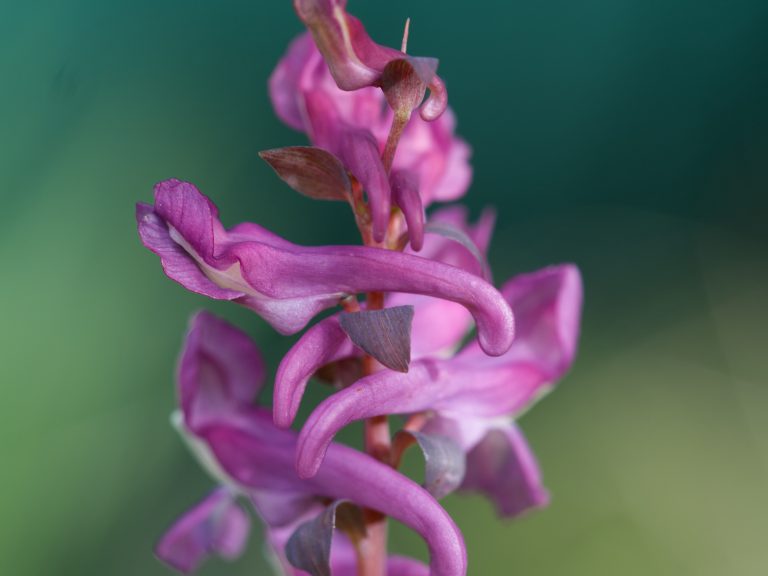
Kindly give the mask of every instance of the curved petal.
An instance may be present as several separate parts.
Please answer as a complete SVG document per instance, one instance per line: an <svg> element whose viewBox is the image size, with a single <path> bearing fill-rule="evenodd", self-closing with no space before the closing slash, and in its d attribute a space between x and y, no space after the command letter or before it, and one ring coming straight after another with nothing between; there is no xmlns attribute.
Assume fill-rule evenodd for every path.
<svg viewBox="0 0 768 576"><path fill-rule="evenodd" d="M532 509L545 506L549 503L549 494L542 484L540 469L534 455L520 429L511 423L503 427L492 428L485 436L467 455L467 470L460 490L481 492L489 497L495 504L500 515L508 518L518 516Z"/></svg>
<svg viewBox="0 0 768 576"><path fill-rule="evenodd" d="M250 528L250 522L248 516L237 504L226 489L218 489L178 519L156 545L155 553L160 560L183 573L189 573L195 570L208 555L217 554L227 559L233 559L240 555L246 542Z"/></svg>
<svg viewBox="0 0 768 576"><path fill-rule="evenodd" d="M178 390L181 407L188 427L194 429L231 412L234 408L251 403L263 385L265 373L265 366L258 349L247 335L224 321L207 312L199 312L191 319L183 353L180 358L178 369Z"/></svg>
<svg viewBox="0 0 768 576"><path fill-rule="evenodd" d="M188 252L190 267L194 261L205 274L217 286L243 294L237 301L257 312L282 333L293 333L299 330L318 312L336 304L342 295L373 291L395 291L429 295L461 303L472 313L478 325L478 336L482 347L488 354L501 355L510 347L514 334L514 321L510 308L496 289L476 276L450 266L394 251L358 246L301 247L292 244L253 224L239 226L227 232L216 218L215 207L190 184L171 181L157 186L155 212L145 214L143 218L159 216L165 221L170 237ZM174 275L170 277L183 285L188 276ZM150 244L151 249L163 257L165 252Z"/></svg>
<svg viewBox="0 0 768 576"><path fill-rule="evenodd" d="M493 365L485 367L479 362L462 362L455 360L432 360L426 359L412 363L407 375L385 370L361 379L323 401L311 414L300 433L296 458L298 474L303 477L310 477L317 472L323 460L325 450L339 430L351 422L381 415L414 413L428 410L465 417L477 417L492 418L519 412L544 392L549 383L537 367L529 364Z"/></svg>
<svg viewBox="0 0 768 576"><path fill-rule="evenodd" d="M302 397L308 381L319 368L333 361L359 354L359 352L339 324L338 316L332 316L318 323L305 332L283 358L278 368L275 378L273 406L274 412L274 421L277 426L286 428L290 426L295 418Z"/></svg>
<svg viewBox="0 0 768 576"><path fill-rule="evenodd" d="M240 484L254 489L273 489L309 493L332 499L348 499L364 507L374 509L394 518L418 532L426 541L431 556L430 571L431 576L463 576L466 572L466 553L460 532L450 517L427 491L390 467L353 449L340 445L330 446L326 463L312 480L300 480L295 474L292 457L296 446L296 435L290 431L281 430L273 426L268 411L254 409L249 411L247 425L240 423L229 426L216 424L198 433L199 438L206 443L222 468Z"/></svg>

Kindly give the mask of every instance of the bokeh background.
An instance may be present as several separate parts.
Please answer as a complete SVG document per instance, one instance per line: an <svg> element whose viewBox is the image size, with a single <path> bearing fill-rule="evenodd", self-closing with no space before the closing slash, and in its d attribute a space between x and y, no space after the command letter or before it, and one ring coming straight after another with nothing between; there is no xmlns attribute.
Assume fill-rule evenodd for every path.
<svg viewBox="0 0 768 576"><path fill-rule="evenodd" d="M488 203L499 210L499 223L490 257L497 279L555 262L575 261L583 271L586 289L581 352L571 375L521 422L539 456L553 500L550 508L517 522L501 523L481 498L450 496L445 503L465 532L473 574L745 576L768 574L768 394L767 383L768 270L765 196L768 184L768 2L756 1L567 0L490 2L350 1L379 42L398 46L404 19L412 16L410 52L439 56L461 133L474 147L475 182L466 201L475 214ZM274 118L266 94L266 77L299 27L288 0L45 0L0 3L0 443L0 575L169 575L151 554L152 543L175 517L211 487L167 423L174 401L172 374L189 313L204 306L231 319L257 339L273 367L294 339L277 337L255 314L191 295L163 276L157 258L140 247L134 227L134 202L150 200L153 183L171 176L191 180L218 203L226 224L252 219L300 244L355 242L352 220L342 205L313 203L284 187L256 155L262 149L305 142ZM201 574L268 574L255 533L247 554L233 565L213 560ZM396 525L391 540L399 552L425 556L419 539Z"/></svg>

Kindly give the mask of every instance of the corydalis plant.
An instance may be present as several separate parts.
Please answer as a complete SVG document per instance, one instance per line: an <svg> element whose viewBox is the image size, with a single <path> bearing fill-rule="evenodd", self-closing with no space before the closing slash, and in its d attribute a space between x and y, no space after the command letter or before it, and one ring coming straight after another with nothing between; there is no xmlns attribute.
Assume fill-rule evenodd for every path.
<svg viewBox="0 0 768 576"><path fill-rule="evenodd" d="M156 546L157 556L181 572L191 572L211 553L230 559L242 553L251 522L241 504L249 502L263 522L269 555L280 574L323 576L463 576L468 568L462 533L437 500L456 490L480 492L491 499L501 516L514 517L548 502L538 465L514 419L566 374L577 349L582 284L575 265L559 265L515 277L494 289L486 254L495 220L490 211L472 225L461 207L442 208L426 219L425 210L432 202L460 199L470 184L469 146L454 134L455 122L435 60L406 54L407 32L400 50L377 45L341 0L294 0L294 8L309 31L294 40L268 81L275 112L288 125L306 134L312 144L264 151L260 155L291 188L312 199L347 202L362 236L362 246L300 247L251 222L225 229L214 204L191 184L172 179L156 185L154 204L137 204L138 231L144 245L159 256L166 275L188 289L214 299L233 301L257 313L283 335L298 333L322 310L338 309L306 330L279 364L275 378L273 410L253 403L265 380L265 365L255 345L240 331L204 311L193 317L176 372L179 408L172 419L185 442L216 483L216 488L169 529ZM431 554L429 564L387 554L387 520L391 516L422 535ZM306 387L312 378L332 384L337 392L316 407L299 433L290 430ZM417 444L426 460L422 486L398 471L404 451ZM355 419L365 421L364 452L333 442L336 432ZM389 416L403 415L403 426L392 434Z"/></svg>

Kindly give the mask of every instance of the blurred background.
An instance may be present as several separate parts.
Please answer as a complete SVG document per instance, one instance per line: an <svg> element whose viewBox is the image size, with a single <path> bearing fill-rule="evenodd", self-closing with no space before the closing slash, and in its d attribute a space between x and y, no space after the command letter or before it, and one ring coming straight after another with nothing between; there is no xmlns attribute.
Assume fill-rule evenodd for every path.
<svg viewBox="0 0 768 576"><path fill-rule="evenodd" d="M350 1L378 42L398 46L405 17L412 17L410 53L439 56L461 133L474 147L475 182L465 201L475 214L490 203L500 216L490 257L497 280L555 262L576 261L584 274L586 291L581 350L571 374L521 422L539 457L553 500L550 508L513 523L501 523L481 498L452 496L444 502L465 532L472 575L760 575L768 573L768 389L766 385L768 271L765 194L768 182L768 3L637 0L551 0L543 2ZM154 182L174 176L194 182L219 205L225 224L251 219L300 244L356 242L351 216L343 205L314 203L288 190L257 157L258 150L306 142L272 116L265 81L290 39L301 30L288 0L110 0L38 1L0 4L0 384L0 575L169 575L152 556L152 545L172 520L212 487L167 423L174 405L173 370L189 313L204 306L244 327L262 345L272 370L295 338L279 338L255 314L190 294L162 275L158 259L140 246L135 229L134 202L150 200ZM212 560L201 574L268 574L256 532L246 555L233 564ZM391 540L396 551L426 557L420 540L397 525Z"/></svg>

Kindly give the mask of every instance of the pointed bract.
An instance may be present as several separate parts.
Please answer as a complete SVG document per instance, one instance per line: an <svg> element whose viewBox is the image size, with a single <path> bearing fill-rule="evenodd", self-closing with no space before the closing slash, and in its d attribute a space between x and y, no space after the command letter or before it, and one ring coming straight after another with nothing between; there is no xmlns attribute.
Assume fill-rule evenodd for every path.
<svg viewBox="0 0 768 576"><path fill-rule="evenodd" d="M379 310L363 311L351 313L343 312L339 315L339 322L341 327L355 344L386 367L399 372L407 372L410 360L411 325L413 317L413 306L401 306Z"/></svg>

